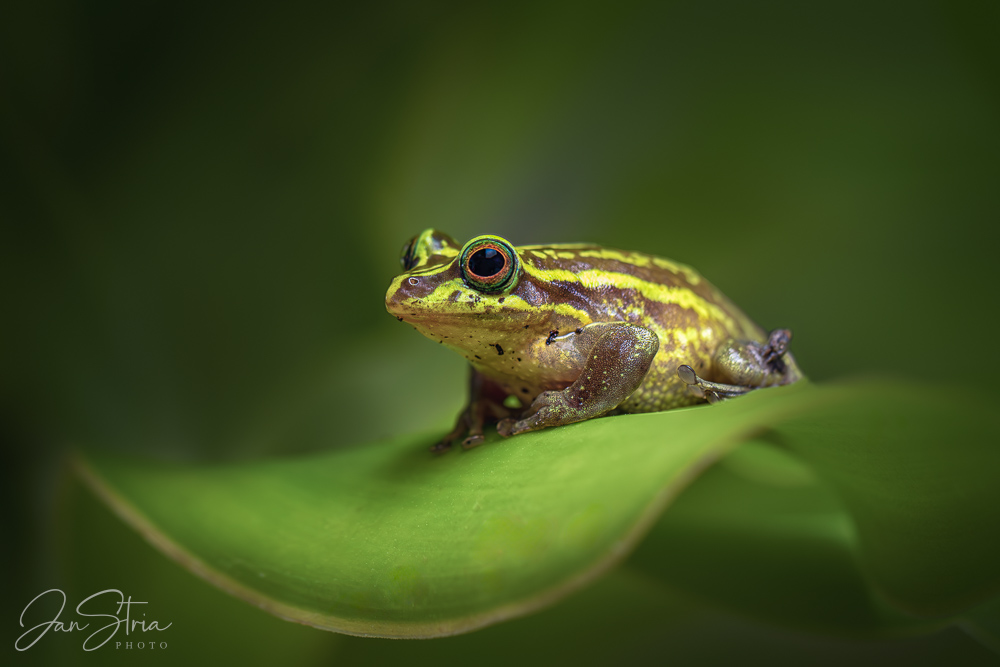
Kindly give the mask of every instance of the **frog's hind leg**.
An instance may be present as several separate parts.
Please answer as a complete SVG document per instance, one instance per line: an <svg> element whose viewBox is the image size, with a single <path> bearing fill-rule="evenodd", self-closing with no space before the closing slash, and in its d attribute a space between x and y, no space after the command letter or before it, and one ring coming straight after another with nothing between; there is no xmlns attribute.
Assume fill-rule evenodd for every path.
<svg viewBox="0 0 1000 667"><path fill-rule="evenodd" d="M692 391L713 403L742 395L759 388L788 384L799 379L800 374L788 350L792 332L787 329L778 329L771 332L766 343L730 339L721 345L713 360L713 367L718 375L729 382L712 382L699 377L691 366L683 365L677 368L678 376L691 387Z"/></svg>

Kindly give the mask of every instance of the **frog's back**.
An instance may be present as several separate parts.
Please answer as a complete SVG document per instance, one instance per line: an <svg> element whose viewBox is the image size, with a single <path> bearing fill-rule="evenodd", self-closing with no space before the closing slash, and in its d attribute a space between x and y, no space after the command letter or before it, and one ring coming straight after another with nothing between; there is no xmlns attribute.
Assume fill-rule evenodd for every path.
<svg viewBox="0 0 1000 667"><path fill-rule="evenodd" d="M550 295L590 312L595 321L628 321L639 324L641 319L671 328L686 326L709 326L720 328L719 335L764 341L764 332L713 285L691 267L671 260L642 253L623 251L582 244L546 246L524 246L517 249L527 274L534 286L540 289L559 293Z"/></svg>
<svg viewBox="0 0 1000 667"><path fill-rule="evenodd" d="M674 261L642 253L621 251L589 245L524 246L517 249L527 278L525 289L544 292L549 303L560 303L567 312L578 311L577 319L582 319L584 313L594 322L624 321L643 326L653 331L659 339L659 349L641 386L620 408L627 412L658 411L700 402L677 375L677 366L688 364L705 377L712 377L712 358L721 343L730 338L761 341L766 339L765 332L708 281L692 268ZM571 328L572 321L562 325ZM560 329L557 321L552 328Z"/></svg>

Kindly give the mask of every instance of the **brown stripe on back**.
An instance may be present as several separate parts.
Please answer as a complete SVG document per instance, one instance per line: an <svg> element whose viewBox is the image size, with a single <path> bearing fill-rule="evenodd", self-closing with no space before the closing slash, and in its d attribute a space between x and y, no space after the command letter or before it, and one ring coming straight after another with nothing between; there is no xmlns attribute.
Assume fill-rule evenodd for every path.
<svg viewBox="0 0 1000 667"><path fill-rule="evenodd" d="M621 253L634 257L648 258L651 266L639 266L613 258L581 257L578 249L556 248L555 252L565 254L573 254L574 258L557 258L542 254L541 247L529 253L522 253L522 261L540 270L560 269L576 274L592 270L604 272L625 274L646 282L689 290L709 303L715 304L735 320L738 329L729 333L738 338L761 338L762 330L715 287L692 269L701 279L693 285L682 272L652 265L653 257L639 253ZM535 285L536 289L546 292L547 302L565 302L579 309L592 310L605 304L610 307L616 296L603 290L586 289L578 283L556 280L546 285ZM642 299L649 307L650 315L663 323L659 318L673 311L664 307L676 305L655 303ZM634 300L642 298L630 290L620 290L631 295L625 298ZM602 251L598 246L583 249L589 251Z"/></svg>

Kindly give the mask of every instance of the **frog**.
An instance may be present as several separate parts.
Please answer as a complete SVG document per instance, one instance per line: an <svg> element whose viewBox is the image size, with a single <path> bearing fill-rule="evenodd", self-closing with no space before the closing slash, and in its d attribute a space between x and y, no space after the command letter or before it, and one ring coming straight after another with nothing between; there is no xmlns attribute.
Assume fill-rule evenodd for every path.
<svg viewBox="0 0 1000 667"><path fill-rule="evenodd" d="M719 403L757 390L794 383L804 377L789 349L790 329L764 330L692 267L658 256L583 243L515 246L498 235L479 235L462 245L444 233L430 227L406 242L399 258L403 272L391 280L385 299L387 311L430 339L462 355L469 362L468 399L451 430L431 448L436 452L448 451L458 441L466 450L485 442L485 429L493 423L502 438L605 416L663 411L705 403Z"/></svg>

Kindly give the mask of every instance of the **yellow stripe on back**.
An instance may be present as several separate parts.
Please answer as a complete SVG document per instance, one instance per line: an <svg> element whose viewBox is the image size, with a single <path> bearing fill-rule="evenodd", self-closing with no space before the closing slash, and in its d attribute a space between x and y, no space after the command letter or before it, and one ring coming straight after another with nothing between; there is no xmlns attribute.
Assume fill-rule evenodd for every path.
<svg viewBox="0 0 1000 667"><path fill-rule="evenodd" d="M543 269L524 263L524 271L537 281L544 282L560 281L579 284L586 289L595 290L609 287L621 290L626 289L634 291L650 301L662 304L674 304L693 311L700 317L720 321L733 331L738 328L730 315L721 307L702 298L687 287L669 286L643 280L629 274L597 270L587 270L576 273L563 269Z"/></svg>

